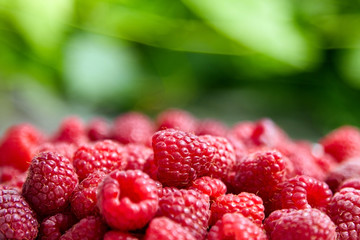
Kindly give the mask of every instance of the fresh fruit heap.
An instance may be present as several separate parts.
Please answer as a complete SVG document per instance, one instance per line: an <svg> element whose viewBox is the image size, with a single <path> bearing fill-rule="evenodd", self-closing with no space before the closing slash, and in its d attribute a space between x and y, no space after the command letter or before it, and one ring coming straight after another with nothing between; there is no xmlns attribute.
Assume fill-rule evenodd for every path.
<svg viewBox="0 0 360 240"><path fill-rule="evenodd" d="M46 135L30 124L19 124L8 129L2 138L0 144L0 239L42 239L169 240L229 240L276 239L311 240L360 239L360 130L351 126L344 126L334 130L315 143L291 139L282 129L269 119L238 122L232 128L214 119L201 120L182 110L171 109L162 113L153 121L141 113L132 112L121 115L112 122L97 118L86 124L79 117L65 118L54 134Z"/></svg>

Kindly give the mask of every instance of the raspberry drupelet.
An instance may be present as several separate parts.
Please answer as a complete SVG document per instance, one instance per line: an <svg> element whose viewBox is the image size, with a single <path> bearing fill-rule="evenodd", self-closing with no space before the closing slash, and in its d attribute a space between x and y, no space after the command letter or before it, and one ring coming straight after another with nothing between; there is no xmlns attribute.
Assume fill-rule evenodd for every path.
<svg viewBox="0 0 360 240"><path fill-rule="evenodd" d="M199 178L194 181L189 188L190 189L198 190L199 191L209 196L210 200L214 200L218 197L226 194L227 188L226 186L220 179L208 177L209 176L205 176L200 178Z"/></svg>
<svg viewBox="0 0 360 240"><path fill-rule="evenodd" d="M27 177L22 189L22 193L35 212L41 216L45 216L55 214L64 210L68 206L70 197L78 182L78 178L72 165L67 158L54 152L42 152L33 158L33 159L29 168Z"/></svg>
<svg viewBox="0 0 360 240"><path fill-rule="evenodd" d="M139 170L129 170L125 171L115 170L107 175L99 186L97 196L97 204L101 213L108 225L115 229L126 231L140 229L146 225L154 216L158 208L159 199L158 196L158 188L156 182L143 172Z"/></svg>

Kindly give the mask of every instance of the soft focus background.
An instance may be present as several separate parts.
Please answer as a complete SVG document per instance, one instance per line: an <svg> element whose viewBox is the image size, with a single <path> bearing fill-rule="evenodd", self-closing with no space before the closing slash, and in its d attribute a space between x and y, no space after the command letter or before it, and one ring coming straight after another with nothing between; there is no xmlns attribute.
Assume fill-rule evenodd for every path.
<svg viewBox="0 0 360 240"><path fill-rule="evenodd" d="M222 1L192 0L173 1L165 0L30 0L0 0L0 132L15 123L29 121L41 128L50 131L55 129L63 117L69 114L76 114L86 119L96 115L112 118L126 111L134 110L143 112L153 117L164 109L174 107L186 109L199 118L212 117L224 121L230 125L240 120L256 120L263 117L270 117L294 138L316 139L333 129L345 123L360 126L360 1L310 0L226 0Z"/></svg>

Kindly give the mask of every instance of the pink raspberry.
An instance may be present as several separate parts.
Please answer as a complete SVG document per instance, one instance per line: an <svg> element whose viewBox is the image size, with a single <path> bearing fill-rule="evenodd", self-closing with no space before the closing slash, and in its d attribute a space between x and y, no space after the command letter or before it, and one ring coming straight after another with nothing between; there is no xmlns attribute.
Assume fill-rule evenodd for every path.
<svg viewBox="0 0 360 240"><path fill-rule="evenodd" d="M35 150L38 145L43 142L44 138L43 134L33 126L29 124L24 123L24 124L15 125L9 128L4 135L1 140L0 147L0 166L11 166L22 171L26 171L28 168L31 161L35 154Z"/></svg>
<svg viewBox="0 0 360 240"><path fill-rule="evenodd" d="M154 218L150 223L146 231L146 236L145 234L144 240L195 240L194 236L187 230L179 224L173 221L166 217L157 217L159 218Z"/></svg>
<svg viewBox="0 0 360 240"><path fill-rule="evenodd" d="M329 185L330 189L334 192L338 189L339 185L344 181L348 179L356 177L360 177L360 163L359 158L355 158L353 159L349 159L340 163L338 166L333 169L328 173L325 182Z"/></svg>
<svg viewBox="0 0 360 240"><path fill-rule="evenodd" d="M22 173L21 171L14 167L10 166L0 166L0 183L4 183L10 181L16 177L14 176L16 176Z"/></svg>
<svg viewBox="0 0 360 240"><path fill-rule="evenodd" d="M82 181L80 183L74 190L70 198L71 210L79 220L87 216L96 215L100 212L97 206L97 200L96 195L98 186L102 181L106 175L104 172L99 171L92 173Z"/></svg>
<svg viewBox="0 0 360 240"><path fill-rule="evenodd" d="M209 176L220 179L223 181L228 181L229 176L230 172L236 164L236 157L235 152L232 146L226 138L221 137L217 137L209 135L204 135L199 137L201 139L209 143L209 145L215 147L215 153L213 157L207 162L208 168L203 170L199 172L199 176L204 175Z"/></svg>
<svg viewBox="0 0 360 240"><path fill-rule="evenodd" d="M154 132L154 127L152 122L146 115L136 112L131 112L124 114L115 119L114 124L112 131L113 135L112 138L117 141L124 144L133 143L148 145L150 145L151 137Z"/></svg>
<svg viewBox="0 0 360 240"><path fill-rule="evenodd" d="M156 216L160 217L162 216L166 217L179 224L183 227L193 235L195 239L204 239L208 225L208 221L210 216L210 212L209 208L210 206L209 197L205 194L199 192L195 190L191 190L179 189L172 187L164 187L161 192L159 202L159 208Z"/></svg>
<svg viewBox="0 0 360 240"><path fill-rule="evenodd" d="M19 190L20 193L22 188L22 187L27 177L27 172L17 173L15 175L14 172L8 172L14 174L12 177L9 181L3 182L2 181L1 185L8 186L15 189ZM0 169L2 168L1 166ZM1 172L0 174L1 175ZM1 176L0 177L1 179Z"/></svg>
<svg viewBox="0 0 360 240"><path fill-rule="evenodd" d="M262 198L264 202L268 202L276 191L279 183L285 181L286 177L286 173L287 163L281 153L275 150L261 150L250 154L247 158L240 162L236 169L236 173L233 184L235 188L236 192L248 192L255 193Z"/></svg>
<svg viewBox="0 0 360 240"><path fill-rule="evenodd" d="M74 225L61 236L59 240L85 240L83 239L99 240L103 239L103 237L106 231L106 226L99 217L92 216L88 216L88 217L82 219Z"/></svg>
<svg viewBox="0 0 360 240"><path fill-rule="evenodd" d="M342 182L339 186L338 190L341 190L343 188L348 188L350 187L355 189L360 190L360 177L356 177L354 178L350 178Z"/></svg>
<svg viewBox="0 0 360 240"><path fill-rule="evenodd" d="M126 154L122 146L114 141L108 140L103 140L96 143L92 145L85 145L77 149L73 157L73 164L75 168L80 180L85 178L93 172L98 171L102 171L107 173L115 169L121 170L126 168Z"/></svg>
<svg viewBox="0 0 360 240"><path fill-rule="evenodd" d="M264 211L264 207L263 202L261 198L252 193L243 192L237 195L228 194L218 197L211 205L211 216L209 224L212 225L216 223L224 214L229 213L240 213L246 217L259 226L261 226L263 220L265 216Z"/></svg>
<svg viewBox="0 0 360 240"><path fill-rule="evenodd" d="M200 121L197 125L195 133L195 134L199 136L202 135L210 135L214 136L225 137L227 133L228 130L226 124L225 126L222 122L212 119L207 119Z"/></svg>
<svg viewBox="0 0 360 240"><path fill-rule="evenodd" d="M76 145L72 143L62 142L57 142L53 143L49 142L45 142L45 143L39 145L36 149L36 153L44 152L46 151L55 152L62 155L67 158L72 162L72 159L74 154L77 149L77 147Z"/></svg>
<svg viewBox="0 0 360 240"><path fill-rule="evenodd" d="M89 141L88 140L86 132L86 128L85 124L82 120L82 119L77 116L71 116L62 120L58 129L56 133L54 133L52 140L54 142L62 142L71 143L76 145L80 145L85 143Z"/></svg>
<svg viewBox="0 0 360 240"><path fill-rule="evenodd" d="M140 229L146 225L154 216L158 207L158 188L156 183L146 174L139 170L131 170L123 171L115 170L105 177L103 181L99 186L97 196L97 204L102 214L109 226L116 229L124 231Z"/></svg>
<svg viewBox="0 0 360 240"><path fill-rule="evenodd" d="M103 240L138 240L141 239L137 237L132 234L127 232L123 232L115 230L111 230L107 232L106 232Z"/></svg>
<svg viewBox="0 0 360 240"><path fill-rule="evenodd" d="M318 142L323 145L325 152L329 154L334 157L336 161L341 162L350 158L356 157L360 157L360 132L358 128L351 126L343 126L336 129L329 133Z"/></svg>
<svg viewBox="0 0 360 240"><path fill-rule="evenodd" d="M77 219L72 214L68 213L58 213L54 215L46 218L42 221L40 227L38 240L57 240L69 229L77 222Z"/></svg>
<svg viewBox="0 0 360 240"><path fill-rule="evenodd" d="M265 218L264 223L264 228L269 240L271 238L271 234L273 231L276 225L281 218L282 217L287 214L291 212L296 211L295 209L279 209L281 210L276 210L272 212L271 213L268 217Z"/></svg>
<svg viewBox="0 0 360 240"><path fill-rule="evenodd" d="M104 140L110 138L110 127L108 123L105 119L98 117L93 119L89 122L89 123L86 130L87 131L87 135L90 141L99 141Z"/></svg>
<svg viewBox="0 0 360 240"><path fill-rule="evenodd" d="M10 188L3 187L2 188L0 184L0 239L17 239L32 240L36 238L38 231L38 223L35 214L32 210L28 204L18 191Z"/></svg>
<svg viewBox="0 0 360 240"><path fill-rule="evenodd" d="M186 132L190 132L194 133L196 131L197 121L197 120L193 115L186 111L178 109L170 109L165 111L158 115L156 120L157 130L174 129L181 130Z"/></svg>
<svg viewBox="0 0 360 240"><path fill-rule="evenodd" d="M282 207L285 208L303 209L312 208L316 208L324 212L325 212L328 205L332 197L332 193L327 184L324 182L308 176L299 175L295 177L287 180L283 188L281 193L282 197L281 196Z"/></svg>
<svg viewBox="0 0 360 240"><path fill-rule="evenodd" d="M65 209L68 205L70 196L78 183L77 176L73 167L69 160L63 156L53 152L43 152L34 157L29 168L28 175L22 189L22 193L35 212L42 216L55 214Z"/></svg>
<svg viewBox="0 0 360 240"><path fill-rule="evenodd" d="M293 211L283 213L281 217L277 220L273 229L270 235L271 240L312 240L314 239L319 240L334 240L336 235L335 230L335 225L328 216L324 213L317 209L310 208L310 209L295 210Z"/></svg>
<svg viewBox="0 0 360 240"><path fill-rule="evenodd" d="M266 235L260 227L239 213L226 213L217 221L215 225L212 226L208 234L207 240L227 240L231 239L242 240L267 240Z"/></svg>
<svg viewBox="0 0 360 240"><path fill-rule="evenodd" d="M337 238L339 240L352 239L350 240L360 239L360 191L353 188L342 188L339 192L335 193L328 207L328 214L336 226Z"/></svg>
<svg viewBox="0 0 360 240"><path fill-rule="evenodd" d="M124 146L124 150L126 153L126 158L127 163L126 170L143 170L146 162L149 157L153 154L153 150L150 148L144 145L138 144L128 144Z"/></svg>
<svg viewBox="0 0 360 240"><path fill-rule="evenodd" d="M254 122L248 121L244 121L240 122L237 122L229 131L227 135L239 140L248 146L250 145L250 138L254 130L255 126L256 126Z"/></svg>
<svg viewBox="0 0 360 240"><path fill-rule="evenodd" d="M209 176L206 176L199 178L192 182L191 186L188 188L191 189L197 190L209 196L211 201L216 199L216 198L225 194L227 190L226 186L220 179L208 177Z"/></svg>
<svg viewBox="0 0 360 240"><path fill-rule="evenodd" d="M210 162L215 155L216 151L215 147L210 144L207 140L198 137L190 133L172 129L168 129L166 130L158 131L153 136L152 142L154 153L155 164L158 166L157 175L158 180L165 186L186 187L201 174L203 175L208 171Z"/></svg>

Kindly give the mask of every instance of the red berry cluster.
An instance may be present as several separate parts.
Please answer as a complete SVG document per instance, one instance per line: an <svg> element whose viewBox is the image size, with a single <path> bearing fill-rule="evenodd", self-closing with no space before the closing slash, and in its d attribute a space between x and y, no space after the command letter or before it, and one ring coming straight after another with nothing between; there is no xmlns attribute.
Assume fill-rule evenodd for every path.
<svg viewBox="0 0 360 240"><path fill-rule="evenodd" d="M292 139L270 119L238 122L231 127L214 119L199 120L184 110L171 109L159 114L154 121L143 114L136 112L126 113L111 121L96 117L87 124L75 115L65 119L54 133L46 135L28 123L11 126L1 138L0 148L0 239L44 239L167 240L311 240L360 239L360 130L351 126L340 127L316 142Z"/></svg>

